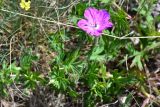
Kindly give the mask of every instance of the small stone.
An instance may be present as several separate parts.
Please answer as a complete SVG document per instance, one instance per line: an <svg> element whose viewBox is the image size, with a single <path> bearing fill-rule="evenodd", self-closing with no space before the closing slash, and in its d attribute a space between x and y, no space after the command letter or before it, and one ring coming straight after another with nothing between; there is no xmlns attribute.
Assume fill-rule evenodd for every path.
<svg viewBox="0 0 160 107"><path fill-rule="evenodd" d="M128 96L121 96L119 97L118 98L118 99L121 104L125 104L127 97Z"/></svg>

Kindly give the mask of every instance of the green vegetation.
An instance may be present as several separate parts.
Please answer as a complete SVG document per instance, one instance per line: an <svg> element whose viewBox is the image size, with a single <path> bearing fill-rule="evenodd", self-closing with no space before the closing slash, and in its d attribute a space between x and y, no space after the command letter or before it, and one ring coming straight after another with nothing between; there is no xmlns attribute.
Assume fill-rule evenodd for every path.
<svg viewBox="0 0 160 107"><path fill-rule="evenodd" d="M160 90L159 86L160 80L160 62L158 62L160 58L160 33L155 26L160 18L159 16L153 17L152 12L157 0L85 0L32 0L30 5L25 11L20 5L20 0L0 0L0 63L0 96L1 104L5 107L4 102L7 103L22 104L23 107L75 107L103 107L107 106L124 107L156 107L160 106ZM94 7L98 9L104 9L108 11L111 17L110 20L114 24L112 28L104 31L102 36L98 37L90 36L85 32L77 27L77 21L84 18L84 10L89 7ZM30 105L26 105L28 101ZM34 99L35 102L30 101Z"/></svg>

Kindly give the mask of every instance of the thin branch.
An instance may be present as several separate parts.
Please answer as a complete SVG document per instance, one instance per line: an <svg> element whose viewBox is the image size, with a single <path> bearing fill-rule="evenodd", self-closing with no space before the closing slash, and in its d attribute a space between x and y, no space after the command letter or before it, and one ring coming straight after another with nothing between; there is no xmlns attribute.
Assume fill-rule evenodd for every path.
<svg viewBox="0 0 160 107"><path fill-rule="evenodd" d="M4 9L0 9L1 11L13 14L18 15L25 17L31 18L34 19L43 21L51 23L56 23L54 24L62 25L75 28L79 28L78 27L68 24L64 24L64 23L53 20L49 20L38 17L33 16L20 13L11 11Z"/></svg>
<svg viewBox="0 0 160 107"><path fill-rule="evenodd" d="M71 27L79 29L79 27L69 24L67 24L57 21L53 20L49 20L42 18L33 16L20 13L16 12L15 12L1 8L0 10L4 12L5 12L17 15L30 18L43 21L51 23L54 23L58 25L63 25L64 26ZM160 34L159 36L142 36L130 37L126 37L132 34L134 32L131 32L127 34L122 37L118 37L116 36L103 33L102 34L102 35L106 35L106 36L118 39L123 40L124 39L139 38L139 39L146 38L146 39L151 38L160 38Z"/></svg>

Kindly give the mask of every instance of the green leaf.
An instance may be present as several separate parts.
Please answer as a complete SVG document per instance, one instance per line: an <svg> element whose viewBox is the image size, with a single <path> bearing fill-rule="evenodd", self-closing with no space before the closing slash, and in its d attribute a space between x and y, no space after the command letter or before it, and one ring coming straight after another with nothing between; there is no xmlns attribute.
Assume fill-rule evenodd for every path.
<svg viewBox="0 0 160 107"><path fill-rule="evenodd" d="M78 93L76 91L72 90L70 90L69 93L69 95L73 97L77 97L78 95Z"/></svg>
<svg viewBox="0 0 160 107"><path fill-rule="evenodd" d="M114 0L99 0L103 3L107 3L106 4L111 2L112 1Z"/></svg>
<svg viewBox="0 0 160 107"><path fill-rule="evenodd" d="M49 84L51 84L58 89L66 90L68 86L67 86L69 83L69 81L65 76L63 71L53 71L52 73L51 71L50 77Z"/></svg>

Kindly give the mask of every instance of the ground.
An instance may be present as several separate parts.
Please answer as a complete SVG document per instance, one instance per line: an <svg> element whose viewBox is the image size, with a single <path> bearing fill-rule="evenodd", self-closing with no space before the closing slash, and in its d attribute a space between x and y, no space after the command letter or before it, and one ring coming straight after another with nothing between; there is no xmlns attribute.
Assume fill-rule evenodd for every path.
<svg viewBox="0 0 160 107"><path fill-rule="evenodd" d="M5 0L1 0L0 3L0 57L0 103L2 107L159 107L160 105L160 33L160 1L156 0L84 0ZM105 9L110 15L110 20L113 24L113 27L106 29L100 37L91 36L77 26L77 22L84 17L84 11L89 7L93 7L97 9ZM19 4L23 2L23 7Z"/></svg>

